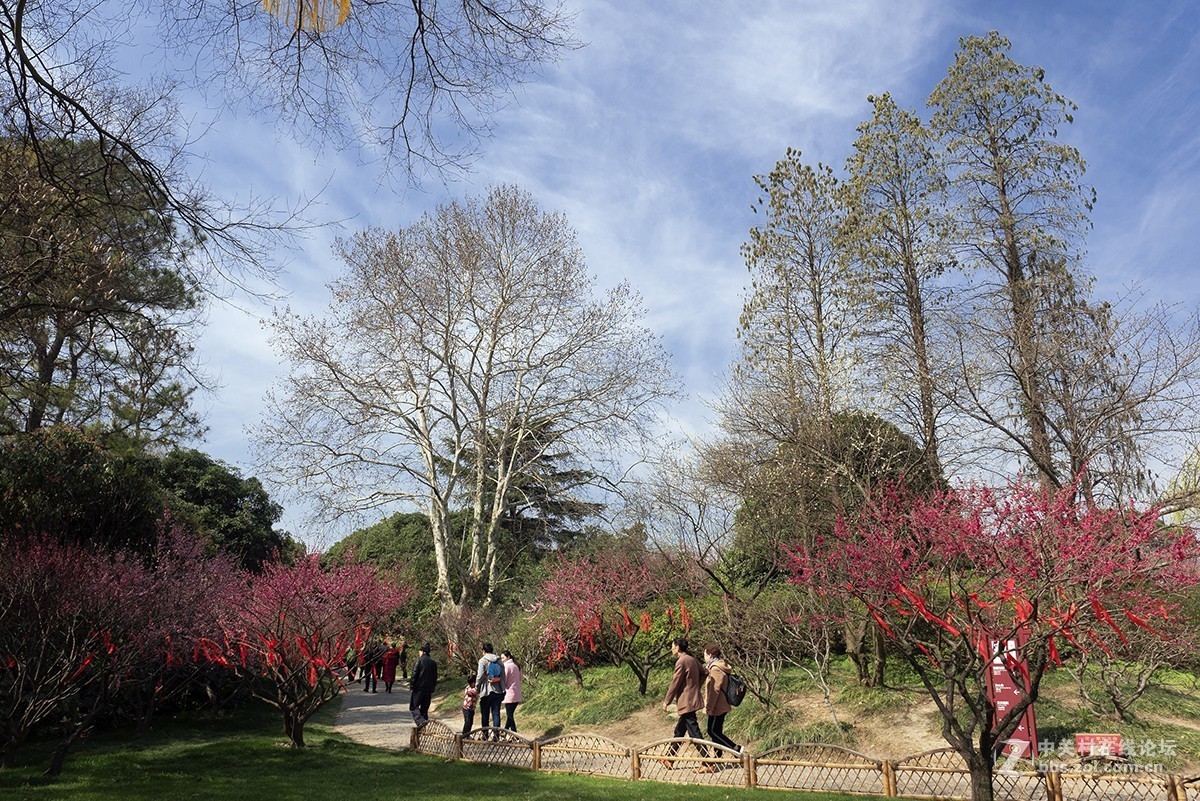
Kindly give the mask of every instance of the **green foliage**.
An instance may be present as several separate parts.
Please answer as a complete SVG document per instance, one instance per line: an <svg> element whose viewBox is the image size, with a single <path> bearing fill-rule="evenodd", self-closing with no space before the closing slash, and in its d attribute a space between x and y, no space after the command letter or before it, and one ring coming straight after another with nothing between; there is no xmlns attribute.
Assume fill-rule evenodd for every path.
<svg viewBox="0 0 1200 801"><path fill-rule="evenodd" d="M158 480L167 494L171 512L175 519L188 525L207 539L214 548L228 551L246 568L257 572L266 562L296 554L299 545L285 532L276 531L273 526L282 516L282 507L271 500L257 478L243 478L237 470L195 449L176 449L158 463Z"/></svg>
<svg viewBox="0 0 1200 801"><path fill-rule="evenodd" d="M331 547L325 556L327 561L338 562L352 558L386 570L396 570L417 592L411 607L414 621L428 621L440 611L440 604L436 596L437 570L431 546L431 529L428 517L421 513L396 513L373 525L355 531ZM458 513L452 517L452 523L459 531L468 524L468 518L465 513Z"/></svg>
<svg viewBox="0 0 1200 801"><path fill-rule="evenodd" d="M112 547L125 547L144 552L151 548L157 537L161 506L159 490L154 482L151 465L144 459L116 455L102 447L94 437L67 426L44 427L29 433L0 438L0 518L6 525L0 536L16 534L43 534L69 541Z"/></svg>
<svg viewBox="0 0 1200 801"><path fill-rule="evenodd" d="M901 485L918 494L943 487L946 480L939 474L935 474L917 442L874 413L854 411L834 414L827 433L818 420L807 423L801 442L779 444L772 459L761 467L736 516L734 541L723 557L725 570L744 584L751 584L773 574L782 582L786 574L779 569L787 547L830 533L839 515L854 512L874 490L889 484Z"/></svg>
<svg viewBox="0 0 1200 801"><path fill-rule="evenodd" d="M737 709L737 714L728 716L726 722L726 732L737 742L745 743L754 742L753 750L758 754L776 747L791 743L812 742L807 736L813 732L806 731L809 727L802 724L795 710L784 706L764 707L754 699L748 699ZM842 739L830 742L841 743Z"/></svg>
<svg viewBox="0 0 1200 801"><path fill-rule="evenodd" d="M36 155L25 139L0 138L0 331L0 433L31 432L45 425L66 424L91 428L111 439L106 445L136 452L150 445L168 444L199 433L199 419L188 408L195 379L190 336L200 298L186 259L193 243L165 209L163 196L147 193L146 177L139 167L122 163L97 142L59 139L41 141ZM37 160L51 161L38 170Z"/></svg>
<svg viewBox="0 0 1200 801"><path fill-rule="evenodd" d="M548 729L570 725L600 725L620 720L644 709L656 707L666 690L669 674L662 672L652 678L647 696L639 694L637 681L625 667L602 666L589 669L584 673L584 688L579 688L572 673L563 671L542 673L536 677L536 681L523 689L527 700L521 707L522 714L533 726Z"/></svg>
<svg viewBox="0 0 1200 801"><path fill-rule="evenodd" d="M866 714L876 714L908 708L923 697L912 691L899 690L864 686L854 682L843 685L837 694L835 702L838 706Z"/></svg>

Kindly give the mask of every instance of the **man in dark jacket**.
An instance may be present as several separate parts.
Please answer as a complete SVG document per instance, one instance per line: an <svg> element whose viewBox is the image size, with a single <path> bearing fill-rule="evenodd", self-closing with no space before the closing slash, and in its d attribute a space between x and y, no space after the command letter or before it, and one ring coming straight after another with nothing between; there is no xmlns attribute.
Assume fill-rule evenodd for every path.
<svg viewBox="0 0 1200 801"><path fill-rule="evenodd" d="M438 665L430 656L430 644L423 644L419 650L419 657L414 667L410 684L411 688L410 709L414 724L418 728L422 727L428 723L428 713L437 680Z"/></svg>

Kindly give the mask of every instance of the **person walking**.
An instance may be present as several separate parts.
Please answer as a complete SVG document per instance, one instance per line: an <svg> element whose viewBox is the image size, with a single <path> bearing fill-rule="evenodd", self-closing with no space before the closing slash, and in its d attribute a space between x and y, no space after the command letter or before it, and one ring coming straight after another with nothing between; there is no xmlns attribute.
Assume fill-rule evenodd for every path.
<svg viewBox="0 0 1200 801"><path fill-rule="evenodd" d="M481 725L485 727L490 725L495 729L500 729L500 706L504 698L505 689L504 678L504 669L499 656L494 653L493 645L489 642L482 644L482 655L478 663L475 684L479 692L479 707L481 714ZM491 739L499 740L498 730L491 733Z"/></svg>
<svg viewBox="0 0 1200 801"><path fill-rule="evenodd" d="M689 644L686 637L677 637L672 642L671 650L676 659L672 679L662 705L665 712L671 703L675 704L678 717L674 730L673 737L678 738L685 736L695 740L703 739L698 725L696 713L702 708L701 669L697 660L688 653ZM674 756L678 749L679 743L671 743L667 750L668 756ZM670 759L661 759L662 764L669 769L674 766ZM707 756L706 750L699 746L702 756Z"/></svg>
<svg viewBox="0 0 1200 801"><path fill-rule="evenodd" d="M385 693L391 693L393 685L396 679L397 667L399 663L399 652L394 643L389 643L382 657L382 678L385 685Z"/></svg>
<svg viewBox="0 0 1200 801"><path fill-rule="evenodd" d="M433 693L436 687L438 672L437 664L430 655L431 651L431 646L427 643L420 646L418 659L412 672L410 706L410 712L416 727L421 728L429 722L428 713Z"/></svg>
<svg viewBox="0 0 1200 801"><path fill-rule="evenodd" d="M733 709L727 698L727 692L731 667L722 657L720 646L711 644L705 647L704 654L706 678L705 682L704 707L706 717L707 739L739 755L742 747L724 734L724 723L726 715ZM716 771L716 764L708 766Z"/></svg>
<svg viewBox="0 0 1200 801"><path fill-rule="evenodd" d="M504 728L516 733L517 729L514 719L515 708L522 702L522 673L511 652L506 649L501 651L501 658L504 668L504 676L505 688L503 701L505 712L505 721Z"/></svg>
<svg viewBox="0 0 1200 801"><path fill-rule="evenodd" d="M465 688L462 706L463 722L462 734L465 738L472 729L476 706L479 695L478 689L472 682L468 682Z"/></svg>
<svg viewBox="0 0 1200 801"><path fill-rule="evenodd" d="M399 665L401 672L401 677L403 681L408 681L408 661L407 640L403 636L400 641L399 650Z"/></svg>
<svg viewBox="0 0 1200 801"><path fill-rule="evenodd" d="M363 678L363 691L375 693L377 688L378 679L382 670L382 665L384 646L375 640L366 645L361 661L364 673Z"/></svg>

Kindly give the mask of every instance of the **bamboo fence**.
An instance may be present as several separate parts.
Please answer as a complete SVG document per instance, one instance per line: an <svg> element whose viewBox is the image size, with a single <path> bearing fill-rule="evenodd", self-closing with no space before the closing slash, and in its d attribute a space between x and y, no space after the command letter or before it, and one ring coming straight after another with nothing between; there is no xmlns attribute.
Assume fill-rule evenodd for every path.
<svg viewBox="0 0 1200 801"><path fill-rule="evenodd" d="M527 739L513 732L489 727L474 730L465 736L436 720L412 732L411 750L449 759L538 770L695 785L831 792L901 798L970 801L970 775L962 758L950 748L937 749L895 760L881 760L838 746L814 743L790 744L759 754L736 754L708 741L672 738L633 748L595 734L569 734L542 741ZM1121 770L1131 766L1110 766L1105 770L1088 769L1092 765L1043 765L1039 768L1026 764L1018 771L997 770L993 782L996 801L1200 801L1200 777L1185 778L1166 774Z"/></svg>

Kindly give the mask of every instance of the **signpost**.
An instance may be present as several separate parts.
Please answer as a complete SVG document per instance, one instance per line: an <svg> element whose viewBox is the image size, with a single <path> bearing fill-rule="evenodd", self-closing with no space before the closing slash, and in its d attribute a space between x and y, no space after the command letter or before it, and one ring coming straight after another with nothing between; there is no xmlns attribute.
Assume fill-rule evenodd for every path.
<svg viewBox="0 0 1200 801"><path fill-rule="evenodd" d="M993 704L997 721L1026 696L1022 687L1027 686L1029 672L1021 650L1025 637L1021 631L1017 636L1003 640L989 637L987 641L993 656L987 671L989 697ZM1017 727L1002 748L1001 753L1009 757L1013 753L1022 758L1036 758L1038 742L1034 714L1034 707L1032 703L1023 712ZM1017 678L1014 673L1026 677L1023 679Z"/></svg>

